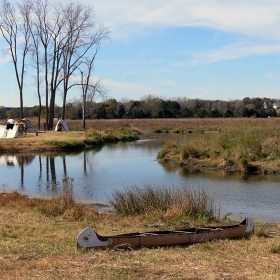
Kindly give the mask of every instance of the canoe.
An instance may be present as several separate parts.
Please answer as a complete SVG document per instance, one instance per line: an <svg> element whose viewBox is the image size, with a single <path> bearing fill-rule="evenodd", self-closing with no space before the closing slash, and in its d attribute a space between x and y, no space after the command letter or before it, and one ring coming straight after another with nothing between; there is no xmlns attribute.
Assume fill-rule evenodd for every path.
<svg viewBox="0 0 280 280"><path fill-rule="evenodd" d="M77 248L94 249L115 249L125 247L133 249L143 247L148 247L148 248L165 246L186 245L195 243L221 239L233 239L247 237L251 235L254 231L254 221L250 218L245 218L243 221L236 225L214 227L214 226L205 227L170 230L139 232L129 233L117 235L106 236L102 236L96 233L92 228L88 227L84 229L78 234L77 241Z"/></svg>

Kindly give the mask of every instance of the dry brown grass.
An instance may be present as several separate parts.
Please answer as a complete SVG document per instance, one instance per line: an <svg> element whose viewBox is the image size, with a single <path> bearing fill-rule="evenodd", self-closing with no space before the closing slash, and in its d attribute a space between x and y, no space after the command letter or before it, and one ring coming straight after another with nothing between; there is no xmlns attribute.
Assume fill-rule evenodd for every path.
<svg viewBox="0 0 280 280"><path fill-rule="evenodd" d="M38 137L33 133L19 138L9 139L0 139L0 151L4 149L24 150L25 149L30 150L34 149L45 150L55 149L57 147L50 142L55 141L62 141L72 139L77 141L85 139L89 134L95 132L99 134L108 133L124 128L132 131L141 133L164 132L182 132L184 133L200 131L217 131L226 130L237 125L251 127L257 124L263 128L263 134L268 130L275 130L279 129L279 119L277 118L262 119L246 118L242 118L226 119L220 118L218 119L132 119L110 120L87 120L86 123L87 130L82 130L82 124L81 120L67 120L67 123L70 129L69 133L49 131L39 131ZM30 118L31 122L36 126L37 122L37 118ZM4 124L6 120L0 120L0 123Z"/></svg>
<svg viewBox="0 0 280 280"><path fill-rule="evenodd" d="M52 130L47 132L40 132L37 137L35 134L28 134L24 137L8 139L0 139L0 150L9 151L15 151L19 152L30 151L56 150L57 146L53 143L56 141L62 141L71 139L78 140L82 140L86 138L84 133L77 132L77 131L65 133L53 132Z"/></svg>
<svg viewBox="0 0 280 280"><path fill-rule="evenodd" d="M143 133L148 133L156 129L166 129L172 131L181 130L215 130L226 129L235 125L245 125L252 126L256 124L261 124L264 129L268 129L272 128L277 129L279 126L279 118L269 118L265 119L249 118L208 118L202 119L196 118L190 119L186 118L182 119L111 119L106 119L86 120L86 130L108 130L122 128L129 128L134 129ZM71 131L78 130L82 130L82 120L66 120L67 123ZM37 124L37 118L30 118L30 120L35 127ZM0 120L0 124L5 124L5 120Z"/></svg>
<svg viewBox="0 0 280 280"><path fill-rule="evenodd" d="M258 226L255 235L249 239L231 240L223 240L191 245L187 247L177 247L146 249L144 248L132 251L76 251L76 238L80 230L87 226L91 226L102 235L121 233L142 230L147 230L143 217L130 217L126 218L110 215L97 216L91 219L76 220L64 215L53 217L40 214L32 205L29 200L18 195L16 203L3 205L3 198L0 204L0 274L2 279L122 279L255 279L271 279L275 280L280 278L280 252L271 249L280 247L280 226Z"/></svg>
<svg viewBox="0 0 280 280"><path fill-rule="evenodd" d="M275 129L279 128L279 119L277 118L260 119L252 118L223 118L195 119L197 118L189 119L185 118L183 119L126 119L102 120L104 119L96 120L87 120L86 125L87 129L101 130L108 129L129 128L133 129L142 133L148 133L157 130L173 132L180 131L198 131L202 130L209 131L217 131L225 129L237 125L247 125L248 127L253 126L256 124L261 124L264 129ZM72 130L81 129L81 121L77 120L67 120L67 123Z"/></svg>
<svg viewBox="0 0 280 280"><path fill-rule="evenodd" d="M117 216L100 214L86 216L85 213L92 211L84 206L82 214L78 211L79 219L73 214L69 208L60 215L55 216L43 214L37 210L38 201L23 198L14 192L11 198L7 204L7 197L1 196L0 203L0 278L9 280L14 279L158 279L268 279L280 279L280 225L262 226L257 227L256 234L249 239L242 240L223 240L192 245L187 247L144 249L132 251L96 251L92 250L85 252L76 250L76 237L80 230L87 226L91 226L102 235L147 230L147 217L140 216L123 218ZM31 135L15 139L0 139L0 145L12 145L22 150L37 147L44 148L46 139L55 139L84 137L84 133L91 130L103 131L108 130L114 130L121 127L129 128L144 133L148 133L157 129L173 131L177 129L186 131L207 130L220 130L225 129L234 124L241 124L251 126L257 122L263 126L264 133L269 129L279 129L278 119L207 119L137 120L95 120L87 122L88 129L84 132L74 131L80 127L81 121L67 121L71 129L71 133L43 132L37 136ZM71 205L71 198L67 197L65 201ZM151 222L158 222L155 217L150 217ZM37 120L31 120L35 125Z"/></svg>

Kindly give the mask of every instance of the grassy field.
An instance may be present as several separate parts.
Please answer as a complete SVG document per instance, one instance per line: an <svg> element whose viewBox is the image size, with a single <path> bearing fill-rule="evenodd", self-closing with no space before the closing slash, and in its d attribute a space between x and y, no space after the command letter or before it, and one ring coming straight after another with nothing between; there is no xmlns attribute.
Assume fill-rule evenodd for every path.
<svg viewBox="0 0 280 280"><path fill-rule="evenodd" d="M54 204L65 204L65 200L57 198L48 205L49 212L42 211L42 202L25 198L15 193L9 194L3 193L0 197L0 274L2 279L158 279L276 279L280 279L280 225L257 225L254 235L248 239L224 240L196 244L185 247L178 246L165 248L142 249L127 251L110 250L100 251L93 250L85 251L76 249L76 238L81 229L87 226L93 227L98 233L105 235L145 230L154 230L150 224L160 222L155 215L143 215L123 217L110 214L99 213L90 206L84 205L79 208L79 215L74 215L77 210L68 206L63 213L54 215ZM195 224L187 224L192 227Z"/></svg>
<svg viewBox="0 0 280 280"><path fill-rule="evenodd" d="M224 240L196 244L185 247L176 247L148 249L144 248L131 251L97 251L93 250L83 251L76 249L76 238L78 234L84 227L91 226L99 233L103 235L140 231L156 230L151 226L160 223L165 224L164 229L170 229L200 225L203 221L178 218L175 214L163 216L153 212L138 215L128 216L100 213L93 207L89 205L77 205L71 197L58 197L48 202L26 198L16 193L5 193L5 186L0 186L0 245L0 278L9 279L141 279L280 279L280 225L271 225L257 224L254 235L248 239ZM30 135L14 139L0 139L2 150L13 145L17 151L32 150L43 150L56 149L56 144L50 145L56 141L83 140L94 134L103 136L115 134L119 131L129 131L135 133L175 133L216 132L227 131L233 126L253 127L258 126L262 127L261 136L273 132L278 133L279 127L279 119L207 119L133 120L92 120L87 122L87 127L86 131L81 131L81 121L67 121L71 131L70 133L48 131L40 132L38 136ZM226 224L233 221L223 220L217 224ZM32 122L36 124L35 118Z"/></svg>
<svg viewBox="0 0 280 280"><path fill-rule="evenodd" d="M280 126L280 118L274 118L261 119L253 118L221 118L201 119L197 118L189 119L185 118L179 119L173 118L175 119L112 119L114 120L105 119L86 120L86 130L98 130L102 131L107 130L113 130L122 128L133 129L142 133L147 133L160 130L163 132L167 131L171 132L175 132L179 131L186 132L190 130L195 131L220 131L236 125L245 125L249 127L259 124L266 130L269 129L278 129ZM71 131L82 130L82 120L66 120L67 123ZM33 125L37 127L37 118L29 118ZM6 119L0 120L0 124L5 125Z"/></svg>

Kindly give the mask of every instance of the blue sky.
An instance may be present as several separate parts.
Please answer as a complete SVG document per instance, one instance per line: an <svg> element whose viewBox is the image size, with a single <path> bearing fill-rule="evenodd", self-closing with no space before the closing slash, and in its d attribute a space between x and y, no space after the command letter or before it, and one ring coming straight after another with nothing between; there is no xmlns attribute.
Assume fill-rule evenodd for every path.
<svg viewBox="0 0 280 280"><path fill-rule="evenodd" d="M108 97L121 101L125 98L139 101L149 95L166 99L187 98L195 98L217 100L242 99L246 97L261 97L280 98L280 0L185 0L148 0L137 1L127 0L104 0L100 1L78 0L78 2L91 5L95 8L96 22L103 23L111 29L111 41L103 43L96 60L94 76L101 78L108 92ZM0 106L19 106L19 100L15 77L10 62L2 55L0 61ZM37 105L35 90L30 79L24 90L24 106L31 106ZM69 101L79 97L80 93L78 89L69 95ZM62 105L61 99L58 94L55 104Z"/></svg>

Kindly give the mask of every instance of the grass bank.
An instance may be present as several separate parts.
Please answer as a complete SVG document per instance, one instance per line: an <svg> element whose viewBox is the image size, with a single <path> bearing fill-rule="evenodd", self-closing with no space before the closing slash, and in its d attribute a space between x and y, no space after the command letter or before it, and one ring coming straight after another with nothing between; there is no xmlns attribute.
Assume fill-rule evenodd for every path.
<svg viewBox="0 0 280 280"><path fill-rule="evenodd" d="M120 141L133 141L138 139L138 134L130 130L124 128L120 128L115 130L97 130L75 131L66 132L44 131L40 131L37 136L33 133L28 134L21 137L9 139L0 139L0 153L8 152L39 151L71 150L79 150L83 149L99 147L111 143L116 143Z"/></svg>
<svg viewBox="0 0 280 280"><path fill-rule="evenodd" d="M1 261L0 272L2 279L138 279L276 279L280 278L280 225L257 225L255 233L250 239L222 240L196 244L185 247L176 246L164 248L142 249L130 251L93 251L76 250L76 238L80 230L87 226L91 226L98 232L103 235L149 230L154 230L153 225L163 224L154 214L123 216L101 213L91 206L78 204L74 201L70 188L60 196L48 201L25 198L16 192L0 194L0 257ZM173 224L165 223L164 228L182 226L183 220L173 220ZM185 226L196 226L195 222L185 219Z"/></svg>
<svg viewBox="0 0 280 280"><path fill-rule="evenodd" d="M187 165L206 168L214 168L225 169L231 171L239 171L243 173L280 173L280 128L278 119L270 120L268 119L265 125L263 120L252 122L234 123L222 129L204 132L200 136L195 138L187 137L185 142L179 143L172 141L166 142L164 147L158 154L157 158L160 160L176 162L181 165Z"/></svg>

